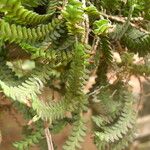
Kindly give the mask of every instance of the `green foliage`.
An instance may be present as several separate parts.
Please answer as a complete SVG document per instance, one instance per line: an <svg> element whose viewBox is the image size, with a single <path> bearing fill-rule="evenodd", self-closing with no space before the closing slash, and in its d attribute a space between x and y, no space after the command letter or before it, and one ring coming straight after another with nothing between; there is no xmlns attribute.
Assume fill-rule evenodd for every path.
<svg viewBox="0 0 150 150"><path fill-rule="evenodd" d="M130 28L132 29L129 29L127 33L124 36L122 40L122 41L126 46L128 43L128 46L126 47L130 48L128 49L135 53L139 53L140 56L143 56L147 54L147 52L148 54L150 50L149 46L150 38L150 34L146 33L144 33L136 29Z"/></svg>
<svg viewBox="0 0 150 150"><path fill-rule="evenodd" d="M63 16L67 21L66 26L67 24L68 30L69 32L74 35L75 34L82 32L84 30L82 26L79 25L79 24L83 19L83 14L84 12L82 7L82 3L78 1L74 0L69 0L69 2L67 6L66 5L66 10L64 10L62 14L63 14Z"/></svg>
<svg viewBox="0 0 150 150"><path fill-rule="evenodd" d="M40 131L35 131L35 132L28 136L22 141L17 142L12 145L19 150L25 150L29 149L29 147L34 145L38 143L39 143L39 141L43 139L43 130L38 130Z"/></svg>
<svg viewBox="0 0 150 150"><path fill-rule="evenodd" d="M115 141L120 139L118 138L122 138L123 135L127 133L130 128L132 128L132 126L135 122L135 113L132 109L132 101L130 100L131 96L127 96L129 97L125 97L127 101L127 103L126 101L123 109L120 115L119 116L118 120L113 124L108 126L108 127L106 126L102 127L102 131L101 132L97 131L95 132L96 138L98 141L98 148L102 150L102 149L106 149L107 145L107 142L113 143Z"/></svg>
<svg viewBox="0 0 150 150"><path fill-rule="evenodd" d="M55 14L56 11L58 7L61 7L62 3L61 1L53 0L48 3L47 13L52 15Z"/></svg>
<svg viewBox="0 0 150 150"><path fill-rule="evenodd" d="M42 49L44 49L41 45L41 47L36 47L36 46L24 43L21 43L20 45L22 49L31 54L33 59L37 58L42 59L48 60L50 62L54 62L52 63L56 62L56 64L61 62L62 63L68 62L68 60L72 58L72 54L73 55L71 50L66 50L69 49L71 47L74 41L71 37L71 39L68 38L66 43L63 43L60 48L60 50L58 48L57 50L53 49L48 49L48 50L47 52L45 47L45 50ZM61 50L62 48L62 51L59 51Z"/></svg>
<svg viewBox="0 0 150 150"><path fill-rule="evenodd" d="M105 33L109 28L110 24L109 20L102 19L98 21L93 22L95 23L94 24L96 27L95 31L94 29L94 34L96 35L100 35Z"/></svg>
<svg viewBox="0 0 150 150"><path fill-rule="evenodd" d="M13 73L14 74L8 67L2 61L0 69L1 71L0 84L1 88L5 94L6 95L14 100L17 100L21 102L25 102L26 99L29 99L37 93L39 94L41 89L43 88L43 84L46 83L46 79L47 80L51 77L49 76L58 75L59 77L59 73L54 70L53 71L51 70L49 65L40 68L40 66L39 64L37 69L33 70L31 75L27 77L22 78L24 79L18 79L17 81L17 76L15 80ZM4 76L7 74L8 74L8 76Z"/></svg>
<svg viewBox="0 0 150 150"><path fill-rule="evenodd" d="M41 25L36 28L30 28L22 27L19 25L16 26L15 24L10 25L7 21L6 23L3 19L0 19L0 28L2 36L1 39L2 37L4 41L15 42L19 43L20 42L33 42L38 41L44 38L49 35L50 35L51 31L55 28L59 28L58 26L60 25L58 25L60 21L61 20L57 19L53 20L53 22L46 25ZM9 38L8 36L9 34Z"/></svg>
<svg viewBox="0 0 150 150"><path fill-rule="evenodd" d="M111 63L113 58L112 57L112 49L110 41L109 43L109 38L106 36L102 36L100 40L101 40L101 44L102 54L103 59L105 59L106 63L110 64Z"/></svg>
<svg viewBox="0 0 150 150"><path fill-rule="evenodd" d="M76 148L81 149L80 143L84 141L83 137L84 138L85 137L87 128L85 124L85 121L80 117L73 125L72 133L71 134L63 147L63 150L76 150Z"/></svg>
<svg viewBox="0 0 150 150"><path fill-rule="evenodd" d="M33 109L37 112L37 114L41 119L46 120L53 121L59 119L61 119L65 117L65 114L68 109L70 110L69 106L68 106L66 101L64 100L63 100L59 102L52 102L48 104L46 104L38 99L39 98L33 98L33 104L32 102L33 107L32 105Z"/></svg>
<svg viewBox="0 0 150 150"><path fill-rule="evenodd" d="M23 140L12 145L19 150L28 149L35 144L39 144L43 149L42 144L47 141L53 143L52 140L47 139L50 135L44 136L44 128L48 129L54 134L59 133L69 125L73 127L68 139L65 143L62 149L69 150L81 149L80 143L84 141L88 127L92 133L93 141L99 150L121 150L126 148L133 139L134 135L134 126L136 115L133 107L134 103L130 85L128 84L130 76L134 75L140 79L140 76L149 77L150 73L149 59L150 45L150 34L148 28L150 12L148 7L150 2L143 0L113 0L85 0L81 1L77 0L60 1L56 0L31 0L0 0L0 91L14 103L11 107L17 108L23 115L29 126L34 131ZM21 66L26 60L33 62L35 67L29 65L30 71ZM135 53L143 59L142 63L134 61ZM115 52L121 57L119 62L115 57ZM89 110L91 111L91 115L87 117ZM21 69L21 76L17 75ZM88 126L88 122L92 123L92 126ZM18 61L21 65L15 65ZM91 83L91 77L95 81Z"/></svg>
<svg viewBox="0 0 150 150"><path fill-rule="evenodd" d="M1 3L2 7L0 11L8 12L7 13L7 15L5 15L5 19L9 21L13 21L17 22L21 24L33 24L31 25L37 24L41 24L43 22L47 21L50 17L51 15L48 14L44 15L40 15L32 11L30 11L26 9L21 5L20 1L12 2L12 3L8 1L5 2L1 1Z"/></svg>
<svg viewBox="0 0 150 150"><path fill-rule="evenodd" d="M66 93L66 97L69 101L73 101L72 100L76 102L84 103L86 98L83 92L84 81L85 79L84 80L85 74L85 51L84 51L85 49L83 45L78 43L76 44L75 45L75 50L71 65L71 67L68 77L68 79L66 87L67 89Z"/></svg>
<svg viewBox="0 0 150 150"><path fill-rule="evenodd" d="M46 5L48 1L49 0L31 0L33 1L27 0L21 0L21 3L26 6L31 7L36 7L40 5Z"/></svg>
<svg viewBox="0 0 150 150"><path fill-rule="evenodd" d="M111 147L113 150L117 150L124 149L133 141L134 137L134 131L135 133L134 129L130 129L132 130L129 130L127 134L123 136L123 138L118 142L111 145Z"/></svg>

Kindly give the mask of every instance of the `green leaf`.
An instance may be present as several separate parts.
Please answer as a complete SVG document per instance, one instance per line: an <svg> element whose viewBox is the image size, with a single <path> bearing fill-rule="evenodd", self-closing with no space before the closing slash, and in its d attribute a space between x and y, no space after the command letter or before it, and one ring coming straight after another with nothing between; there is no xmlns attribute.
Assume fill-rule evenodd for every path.
<svg viewBox="0 0 150 150"><path fill-rule="evenodd" d="M94 32L96 35L100 35L106 33L106 32L110 27L110 21L105 19L101 19L103 20L95 21L94 24L95 27Z"/></svg>

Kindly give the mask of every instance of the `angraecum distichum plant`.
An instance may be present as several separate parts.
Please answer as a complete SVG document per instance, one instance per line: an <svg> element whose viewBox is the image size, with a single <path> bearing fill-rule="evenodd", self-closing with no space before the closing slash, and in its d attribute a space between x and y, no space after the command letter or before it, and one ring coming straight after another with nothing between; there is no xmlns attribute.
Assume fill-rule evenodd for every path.
<svg viewBox="0 0 150 150"><path fill-rule="evenodd" d="M83 149L81 145L84 141L87 134L91 136L91 139L97 148L97 150L124 150L132 141L135 134L135 126L137 110L134 108L135 99L132 95L132 89L129 83L131 75L140 80L141 75L146 79L150 76L150 64L149 60L150 44L150 1L146 0L49 0L0 0L0 92L8 98L11 103L11 107L22 113L28 124L24 125L23 130L26 126L25 138L20 141L12 142L12 147L21 150L28 150L37 143L42 150L57 150L57 146L50 134L60 133L67 125L71 126L71 131L66 141L63 145L61 149L66 150L72 150ZM57 97L52 92L48 92L48 97L43 96L46 88L50 89L57 92ZM142 60L140 63L134 60L136 54ZM1 117L4 108L3 103L0 102ZM0 132L0 143L3 138L3 132ZM42 144L45 140L46 147ZM28 61L28 65L23 64Z"/></svg>

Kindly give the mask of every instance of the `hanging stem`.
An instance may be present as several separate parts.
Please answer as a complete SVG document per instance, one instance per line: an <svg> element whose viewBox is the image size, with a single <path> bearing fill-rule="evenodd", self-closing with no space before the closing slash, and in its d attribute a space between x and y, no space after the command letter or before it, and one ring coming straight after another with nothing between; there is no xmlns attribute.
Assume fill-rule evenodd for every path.
<svg viewBox="0 0 150 150"><path fill-rule="evenodd" d="M89 31L90 33L89 26L89 18L87 14L84 14L84 16L85 22L84 20L83 25L85 29L85 34L83 36L82 42L86 44L88 44L89 38ZM86 0L82 0L83 7L85 10L86 6Z"/></svg>
<svg viewBox="0 0 150 150"><path fill-rule="evenodd" d="M48 148L48 150L54 150L54 148L52 140L51 134L48 127L46 128L45 129L45 134L47 142Z"/></svg>

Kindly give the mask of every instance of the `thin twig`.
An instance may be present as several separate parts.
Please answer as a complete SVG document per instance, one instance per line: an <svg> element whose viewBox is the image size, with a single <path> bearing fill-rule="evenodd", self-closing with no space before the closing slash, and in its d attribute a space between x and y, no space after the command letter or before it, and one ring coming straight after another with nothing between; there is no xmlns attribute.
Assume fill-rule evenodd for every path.
<svg viewBox="0 0 150 150"><path fill-rule="evenodd" d="M113 20L121 23L125 23L126 22L126 18L124 17L120 17L116 16L108 15L104 13L101 13L101 15L111 20ZM135 24L130 22L130 25L135 28L145 33L149 34L150 32L149 32ZM132 19L131 18L131 20L132 20Z"/></svg>
<svg viewBox="0 0 150 150"><path fill-rule="evenodd" d="M91 55L90 60L92 60L96 54L97 49L100 42L100 38L98 37L94 37L93 43L90 53L92 56Z"/></svg>
<svg viewBox="0 0 150 150"><path fill-rule="evenodd" d="M150 93L146 93L148 94L144 94L143 97L150 97Z"/></svg>
<svg viewBox="0 0 150 150"><path fill-rule="evenodd" d="M100 38L98 37L96 37L93 43L92 49L92 53L94 53L95 54L100 41Z"/></svg>
<svg viewBox="0 0 150 150"><path fill-rule="evenodd" d="M48 127L46 128L45 129L45 134L47 142L48 148L48 150L54 150L54 148L52 140L51 134Z"/></svg>
<svg viewBox="0 0 150 150"><path fill-rule="evenodd" d="M85 33L83 37L83 42L86 44L88 44L89 38L90 29L88 28L90 28L89 25L89 18L87 14L84 14L84 16L85 22L84 20L83 25L85 29ZM83 8L86 8L86 0L82 0Z"/></svg>
<svg viewBox="0 0 150 150"><path fill-rule="evenodd" d="M85 94L87 94L93 86L95 84L96 74L95 70L94 70L91 77L89 79L84 87L84 90L83 90ZM93 43L92 47L90 52L92 55L89 60L89 61L93 59L93 58L96 53L96 52L100 39L99 37L95 37Z"/></svg>
<svg viewBox="0 0 150 150"><path fill-rule="evenodd" d="M143 85L140 77L138 76L137 75L138 82L139 80L140 88L140 94L139 101L137 107L137 109L138 111L142 103L143 94L144 90L143 89Z"/></svg>

